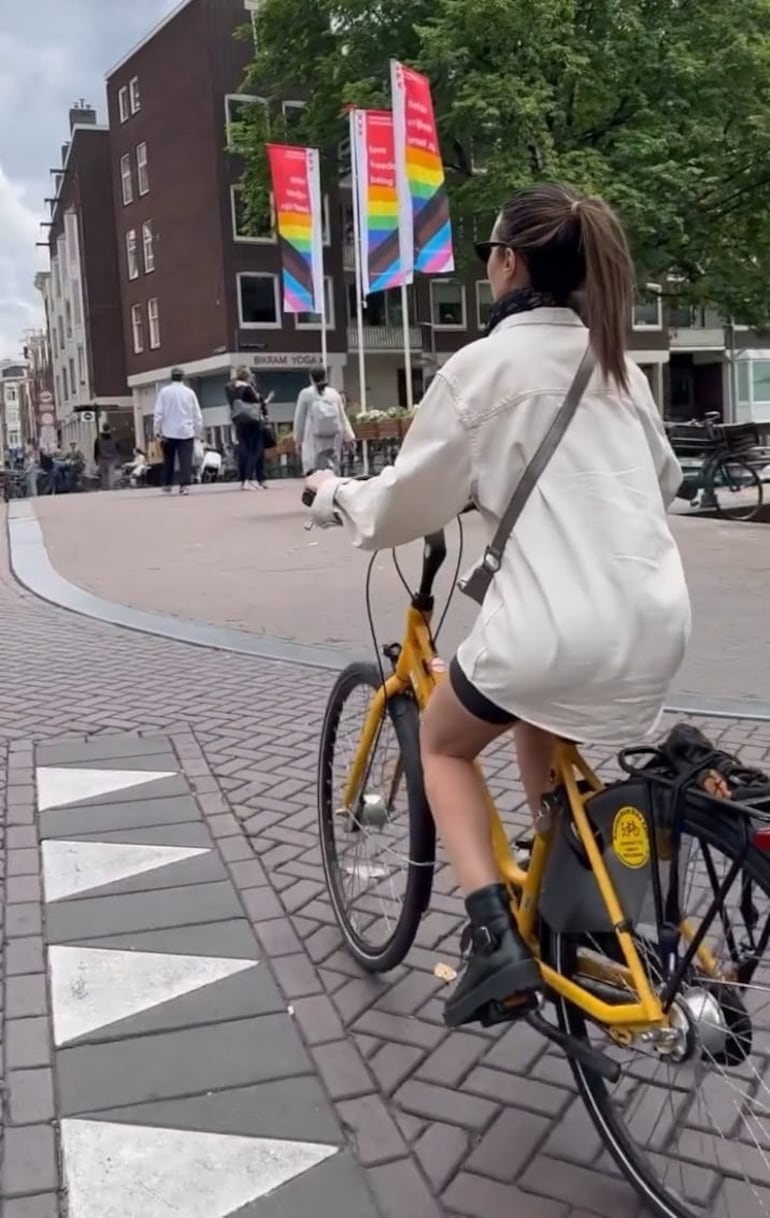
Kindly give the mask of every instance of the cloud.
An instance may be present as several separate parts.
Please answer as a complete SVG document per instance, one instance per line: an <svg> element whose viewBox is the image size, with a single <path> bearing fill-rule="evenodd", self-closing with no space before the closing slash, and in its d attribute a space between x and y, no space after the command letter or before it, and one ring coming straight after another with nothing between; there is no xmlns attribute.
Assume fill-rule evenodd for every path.
<svg viewBox="0 0 770 1218"><path fill-rule="evenodd" d="M104 122L105 102L104 74L172 8L178 0L25 0L24 4L0 2L0 358L18 355L25 330L42 323L42 302L34 286L35 272L48 266L45 249L36 249L36 241L45 240L47 230L38 226L48 216L44 198L52 193L49 170L60 162L61 146L68 139L68 110L80 98L95 106Z"/></svg>

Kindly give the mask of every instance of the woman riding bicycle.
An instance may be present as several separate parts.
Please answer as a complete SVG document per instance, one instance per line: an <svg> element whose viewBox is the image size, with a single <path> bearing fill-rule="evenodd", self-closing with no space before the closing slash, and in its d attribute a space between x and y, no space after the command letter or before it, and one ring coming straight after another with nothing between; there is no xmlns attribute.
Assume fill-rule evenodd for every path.
<svg viewBox="0 0 770 1218"><path fill-rule="evenodd" d="M420 748L427 795L439 832L466 896L472 949L466 967L446 1006L446 1021L453 1026L475 1020L487 1004L539 988L539 968L515 929L505 889L496 871L483 784L473 762L492 741L513 727L524 791L536 819L549 786L554 737L615 745L654 731L671 681L683 660L690 627L690 605L682 564L665 515L683 479L643 372L625 355L634 288L633 264L621 224L604 200L551 184L523 188L502 208L490 241L478 244L495 300L486 336L453 355L432 382L394 465L369 482L347 482L323 471L308 478L317 520L331 522L336 512L351 528L356 544L367 549L394 547L441 529L472 500L491 538L518 482L562 404L590 340L598 364L561 442L527 502L477 619L424 713Z"/></svg>

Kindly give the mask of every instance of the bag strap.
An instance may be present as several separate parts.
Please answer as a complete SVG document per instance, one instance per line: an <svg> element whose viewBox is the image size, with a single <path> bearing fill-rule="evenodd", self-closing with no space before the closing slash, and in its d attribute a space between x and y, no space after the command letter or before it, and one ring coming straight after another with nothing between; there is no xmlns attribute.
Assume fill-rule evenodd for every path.
<svg viewBox="0 0 770 1218"><path fill-rule="evenodd" d="M596 365L596 356L589 342L564 401L537 450L524 472L500 521L493 537L486 549L481 563L467 582L474 585L471 595L480 603L494 576L500 568L505 547L517 521L538 481L555 452L573 417Z"/></svg>

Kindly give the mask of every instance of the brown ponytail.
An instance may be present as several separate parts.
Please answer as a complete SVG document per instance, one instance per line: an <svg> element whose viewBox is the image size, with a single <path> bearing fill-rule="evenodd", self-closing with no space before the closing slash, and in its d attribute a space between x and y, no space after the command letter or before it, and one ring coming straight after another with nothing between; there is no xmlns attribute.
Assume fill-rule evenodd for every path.
<svg viewBox="0 0 770 1218"><path fill-rule="evenodd" d="M599 196L577 200L575 211L580 227L585 269L584 294L585 318L599 363L605 375L612 378L625 391L628 387L628 375L625 355L628 329L633 305L634 269L624 230L612 209Z"/></svg>
<svg viewBox="0 0 770 1218"><path fill-rule="evenodd" d="M601 369L623 389L628 389L626 346L633 302L634 269L625 233L617 216L602 198L584 196L570 187L558 184L543 184L523 188L503 208L496 231L498 241L512 249L526 263L532 289L552 297L561 305L573 305L577 296L583 301L581 307Z"/></svg>

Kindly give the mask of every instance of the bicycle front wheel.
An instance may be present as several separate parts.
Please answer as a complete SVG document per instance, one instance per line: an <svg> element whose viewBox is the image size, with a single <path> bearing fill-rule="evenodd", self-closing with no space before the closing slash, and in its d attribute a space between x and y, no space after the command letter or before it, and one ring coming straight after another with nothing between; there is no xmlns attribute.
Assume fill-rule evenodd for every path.
<svg viewBox="0 0 770 1218"><path fill-rule="evenodd" d="M718 461L711 469L710 488L718 515L725 520L748 522L755 519L759 515L763 502L763 489L761 480L756 470L740 457L728 457Z"/></svg>
<svg viewBox="0 0 770 1218"><path fill-rule="evenodd" d="M588 1164L582 1140L579 1163L606 1171L603 1144L651 1212L661 1218L746 1218L770 1218L770 1089L766 1056L770 1017L770 969L763 958L770 932L770 860L754 846L747 849L738 823L690 808L684 819L682 844L683 894L682 909L693 932L705 919L710 965L697 957L674 1000L671 1030L639 1037L631 1045L614 1044L606 1028L592 1024L581 1010L561 997L555 998L561 1028L608 1054L622 1066L621 1080L613 1086L572 1058L570 1063L582 1099L599 1136ZM615 935L553 935L550 954L556 969L611 1002L632 1002L636 996L624 971ZM656 930L638 924L634 935L640 958L654 989L662 982Z"/></svg>
<svg viewBox="0 0 770 1218"><path fill-rule="evenodd" d="M330 696L322 731L318 778L318 807L322 858L331 904L348 948L361 965L370 972L386 972L400 963L409 951L430 898L435 850L435 827L425 795L419 749L419 713L413 698L403 693L387 701L365 761L362 778L352 799L346 803L344 795L351 769L361 747L362 731L375 693L382 685L381 673L375 665L353 664L341 673Z"/></svg>

